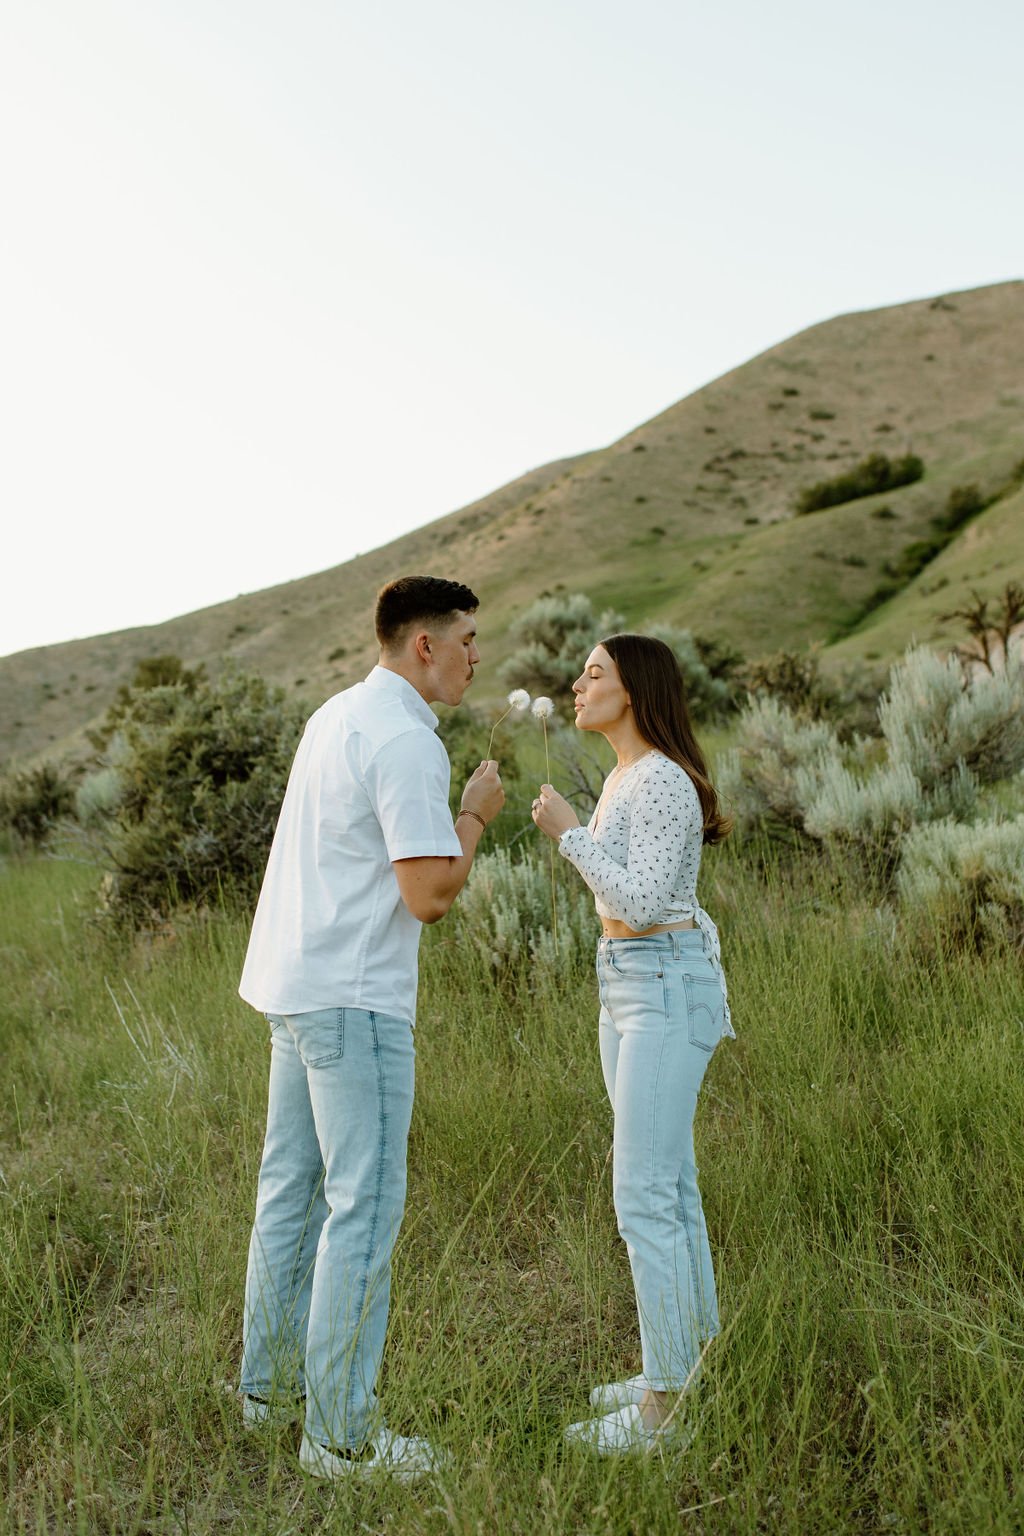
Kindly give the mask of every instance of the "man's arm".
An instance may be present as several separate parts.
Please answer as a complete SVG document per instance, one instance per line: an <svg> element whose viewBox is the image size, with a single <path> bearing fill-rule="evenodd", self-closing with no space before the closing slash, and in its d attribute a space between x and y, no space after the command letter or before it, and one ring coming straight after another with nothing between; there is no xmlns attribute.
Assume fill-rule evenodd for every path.
<svg viewBox="0 0 1024 1536"><path fill-rule="evenodd" d="M468 877L484 826L496 817L505 801L496 760L482 762L468 782L461 798L461 811L473 813L456 817L456 833L463 850L461 856L411 858L394 861L393 866L403 901L413 916L423 923L432 924L445 916Z"/></svg>

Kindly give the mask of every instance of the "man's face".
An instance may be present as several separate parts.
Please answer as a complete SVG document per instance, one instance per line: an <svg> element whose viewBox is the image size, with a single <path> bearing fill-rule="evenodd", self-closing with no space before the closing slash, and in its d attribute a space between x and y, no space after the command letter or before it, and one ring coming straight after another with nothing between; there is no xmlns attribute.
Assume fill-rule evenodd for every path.
<svg viewBox="0 0 1024 1536"><path fill-rule="evenodd" d="M431 685L435 701L451 705L459 705L466 689L472 681L475 666L479 663L480 655L476 643L476 621L473 615L457 612L451 622L445 627L432 630L430 634Z"/></svg>

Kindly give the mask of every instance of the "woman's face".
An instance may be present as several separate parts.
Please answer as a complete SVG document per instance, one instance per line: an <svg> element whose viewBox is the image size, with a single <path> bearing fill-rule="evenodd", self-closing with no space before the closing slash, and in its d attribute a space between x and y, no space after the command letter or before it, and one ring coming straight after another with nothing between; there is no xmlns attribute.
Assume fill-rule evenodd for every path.
<svg viewBox="0 0 1024 1536"><path fill-rule="evenodd" d="M590 653L581 676L572 684L575 697L576 725L578 729L605 732L623 722L629 710L630 701L615 663L603 646L599 645Z"/></svg>

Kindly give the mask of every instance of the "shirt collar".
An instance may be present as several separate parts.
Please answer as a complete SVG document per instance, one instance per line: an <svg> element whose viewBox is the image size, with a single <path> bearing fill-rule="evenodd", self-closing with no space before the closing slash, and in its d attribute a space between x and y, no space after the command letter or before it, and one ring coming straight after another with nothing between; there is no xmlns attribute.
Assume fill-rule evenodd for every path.
<svg viewBox="0 0 1024 1536"><path fill-rule="evenodd" d="M410 714L433 730L437 730L438 718L415 688L401 675L377 664L365 679L366 685L377 690L388 692L402 699Z"/></svg>

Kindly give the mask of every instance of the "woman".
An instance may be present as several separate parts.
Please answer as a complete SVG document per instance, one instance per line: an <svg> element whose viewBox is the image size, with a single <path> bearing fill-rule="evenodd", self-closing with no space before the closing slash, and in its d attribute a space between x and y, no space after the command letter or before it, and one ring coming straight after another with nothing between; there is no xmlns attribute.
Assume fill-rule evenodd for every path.
<svg viewBox="0 0 1024 1536"><path fill-rule="evenodd" d="M642 1349L642 1375L594 1389L590 1398L598 1416L568 1427L567 1438L603 1454L643 1451L665 1441L676 1424L680 1396L698 1375L703 1345L719 1331L714 1278L694 1159L692 1129L698 1091L712 1053L723 1034L732 1035L716 928L695 898L702 845L726 837L732 823L723 817L690 725L679 665L667 644L644 636L620 633L596 645L574 687L577 729L604 734L618 757L586 829L567 801L546 783L533 803L533 819L581 874L594 893L603 931L598 950L600 1060L614 1115L613 1189L618 1228L627 1245L637 1301Z"/></svg>

